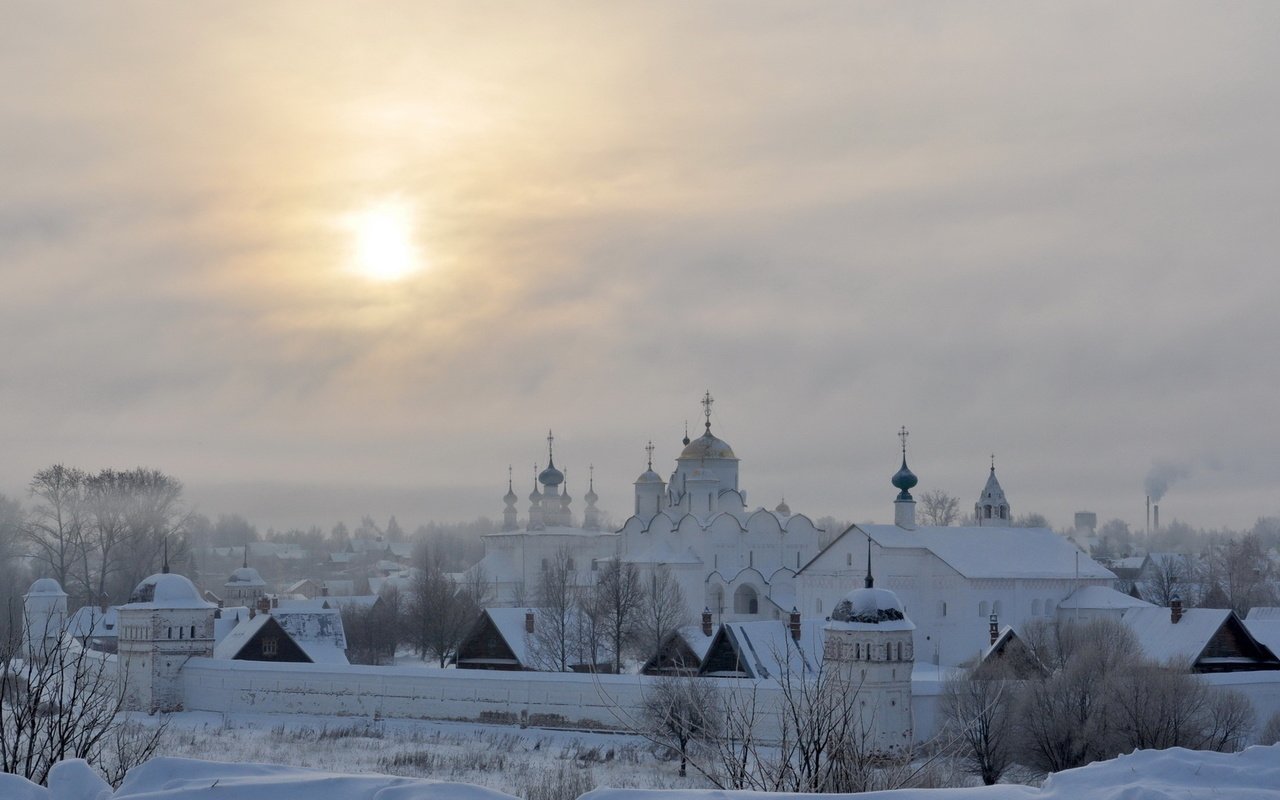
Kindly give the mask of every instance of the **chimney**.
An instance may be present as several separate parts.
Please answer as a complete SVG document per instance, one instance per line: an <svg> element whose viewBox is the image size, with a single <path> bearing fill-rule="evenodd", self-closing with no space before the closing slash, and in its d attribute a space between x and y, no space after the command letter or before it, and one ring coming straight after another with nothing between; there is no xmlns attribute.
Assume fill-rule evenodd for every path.
<svg viewBox="0 0 1280 800"><path fill-rule="evenodd" d="M269 598L265 596L258 599L257 607L259 612L264 614L269 613L271 606L271 602Z"/></svg>
<svg viewBox="0 0 1280 800"><path fill-rule="evenodd" d="M1158 504L1153 505L1153 527L1154 531L1159 532L1160 528L1159 517L1159 508Z"/></svg>
<svg viewBox="0 0 1280 800"><path fill-rule="evenodd" d="M708 608L704 608L701 618L701 628L703 635L708 637L712 635L712 614Z"/></svg>
<svg viewBox="0 0 1280 800"><path fill-rule="evenodd" d="M1176 592L1171 599L1171 624L1178 624L1183 615L1183 606L1180 596Z"/></svg>
<svg viewBox="0 0 1280 800"><path fill-rule="evenodd" d="M533 609L526 609L525 618L525 629L526 633L531 634L535 631L535 615Z"/></svg>
<svg viewBox="0 0 1280 800"><path fill-rule="evenodd" d="M278 596L271 596L271 608L278 608L278 604L279 600Z"/></svg>
<svg viewBox="0 0 1280 800"><path fill-rule="evenodd" d="M789 627L791 636L795 641L799 642L801 637L801 615L794 606L789 615Z"/></svg>
<svg viewBox="0 0 1280 800"><path fill-rule="evenodd" d="M99 607L102 613L105 615L109 607L110 599L109 595L103 591L99 596Z"/></svg>
<svg viewBox="0 0 1280 800"><path fill-rule="evenodd" d="M989 644L994 645L999 637L998 617L994 613L989 616Z"/></svg>

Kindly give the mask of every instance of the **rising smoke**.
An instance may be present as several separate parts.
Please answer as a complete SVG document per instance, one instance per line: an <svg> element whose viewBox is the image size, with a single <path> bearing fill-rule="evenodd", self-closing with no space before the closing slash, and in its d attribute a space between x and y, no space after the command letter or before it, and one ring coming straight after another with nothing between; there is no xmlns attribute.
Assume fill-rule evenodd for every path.
<svg viewBox="0 0 1280 800"><path fill-rule="evenodd" d="M1154 462L1145 479L1145 491L1153 503L1160 501L1174 483L1187 478L1192 474L1188 465L1166 461Z"/></svg>

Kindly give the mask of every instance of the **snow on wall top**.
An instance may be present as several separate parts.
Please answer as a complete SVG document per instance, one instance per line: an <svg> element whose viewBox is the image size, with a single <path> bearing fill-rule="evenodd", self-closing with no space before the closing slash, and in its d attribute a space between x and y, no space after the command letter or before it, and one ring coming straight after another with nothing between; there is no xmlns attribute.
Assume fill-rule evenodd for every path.
<svg viewBox="0 0 1280 800"><path fill-rule="evenodd" d="M1075 548L1070 542L1045 528L961 527L920 527L909 531L894 525L855 525L845 535L857 530L884 548L927 549L966 578L1016 578L1033 579L1078 577L1089 579L1116 579L1112 573Z"/></svg>
<svg viewBox="0 0 1280 800"><path fill-rule="evenodd" d="M1155 606L1148 602L1117 591L1109 587L1092 585L1078 588L1058 604L1058 608L1071 609L1105 609L1150 608Z"/></svg>

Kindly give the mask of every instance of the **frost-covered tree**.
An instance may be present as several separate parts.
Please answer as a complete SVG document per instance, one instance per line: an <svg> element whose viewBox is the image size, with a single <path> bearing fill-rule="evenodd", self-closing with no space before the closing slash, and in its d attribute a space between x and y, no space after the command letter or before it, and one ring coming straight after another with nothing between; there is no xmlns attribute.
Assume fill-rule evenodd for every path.
<svg viewBox="0 0 1280 800"><path fill-rule="evenodd" d="M714 684L706 680L690 677L668 677L659 679L645 696L642 709L644 732L650 738L680 757L679 776L686 777L691 747L697 742L713 739L719 733L720 723L721 700Z"/></svg>
<svg viewBox="0 0 1280 800"><path fill-rule="evenodd" d="M942 708L952 733L958 741L960 755L966 770L982 779L985 785L994 785L1013 761L1015 740L1013 712L1017 697L1018 682L995 665L976 668L967 674L949 679L944 686Z"/></svg>
<svg viewBox="0 0 1280 800"><path fill-rule="evenodd" d="M941 490L931 490L921 493L919 501L919 508L922 522L926 525L937 526L950 526L959 518L959 499Z"/></svg>
<svg viewBox="0 0 1280 800"><path fill-rule="evenodd" d="M644 591L639 613L636 618L636 647L638 656L646 658L657 650L670 635L691 622L681 587L668 566L661 564L653 568L645 581Z"/></svg>

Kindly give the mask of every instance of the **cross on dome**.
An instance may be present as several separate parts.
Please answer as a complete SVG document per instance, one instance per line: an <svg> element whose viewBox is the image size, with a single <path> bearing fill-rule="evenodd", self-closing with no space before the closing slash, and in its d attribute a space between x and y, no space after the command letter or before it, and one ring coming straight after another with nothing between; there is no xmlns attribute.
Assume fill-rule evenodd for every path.
<svg viewBox="0 0 1280 800"><path fill-rule="evenodd" d="M645 449L647 453L648 457L648 469L652 470L652 456L655 448L651 440L649 440Z"/></svg>
<svg viewBox="0 0 1280 800"><path fill-rule="evenodd" d="M905 459L906 444L909 433L905 426L902 426L898 434L901 441L902 453Z"/></svg>
<svg viewBox="0 0 1280 800"><path fill-rule="evenodd" d="M701 402L704 408L704 414L706 419L705 426L708 433L710 429L710 420L714 399L707 389Z"/></svg>
<svg viewBox="0 0 1280 800"><path fill-rule="evenodd" d="M553 447L554 437L551 430L549 429L547 438L549 455L549 466L554 466L553 451Z"/></svg>

